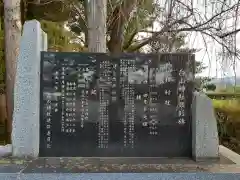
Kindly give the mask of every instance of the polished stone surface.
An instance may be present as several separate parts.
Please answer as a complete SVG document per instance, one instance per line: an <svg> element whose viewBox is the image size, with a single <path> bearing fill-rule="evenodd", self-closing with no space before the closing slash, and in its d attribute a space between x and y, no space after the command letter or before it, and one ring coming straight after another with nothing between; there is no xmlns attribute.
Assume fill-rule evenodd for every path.
<svg viewBox="0 0 240 180"><path fill-rule="evenodd" d="M192 76L193 72L192 66L193 61L188 54L163 54L160 56L156 54L122 54L118 57L113 57L106 54L84 53L64 53L42 52L41 89L41 117L40 156L45 157L53 156L62 157L74 157L78 156L83 157L190 157L192 149L191 142L191 111L190 107L192 102L193 82ZM179 98L182 98L182 109L180 110ZM180 123L180 119L184 120L183 124ZM184 92L180 96L180 90Z"/></svg>

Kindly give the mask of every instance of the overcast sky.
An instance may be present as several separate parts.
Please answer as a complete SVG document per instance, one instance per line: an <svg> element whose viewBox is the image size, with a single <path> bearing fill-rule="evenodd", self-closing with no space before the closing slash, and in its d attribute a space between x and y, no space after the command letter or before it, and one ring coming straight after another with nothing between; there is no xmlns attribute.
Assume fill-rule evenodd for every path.
<svg viewBox="0 0 240 180"><path fill-rule="evenodd" d="M222 49L221 45L214 41L210 38L204 37L200 33L190 32L192 33L188 33L188 37L186 39L187 47L199 49L203 49L202 50L196 53L196 60L205 63L203 64L209 67L199 75L203 76L218 77L229 76L234 76L233 66L230 64L233 64L232 60L229 59L229 60L222 62L222 58L218 57L217 54L222 51ZM213 5L211 4L212 0L193 0L194 6L202 15L200 16L206 16L209 18L213 16L217 13L213 11L217 10L217 4ZM225 27L229 30L231 29L229 28L235 28L236 26L234 27L233 26L235 22L235 17L234 19L230 19L227 21L225 21ZM236 45L240 50L240 34L239 32L236 36ZM165 4L165 2L170 2L170 0L156 0L157 2L161 4ZM240 64L236 58L236 63L235 69L240 69ZM237 29L238 28L240 27L240 15L237 22ZM192 2L189 0L180 0L186 4ZM231 3L236 3L237 0L229 0L226 2ZM240 71L235 71L238 77L239 75L240 77ZM158 29L157 25L155 25L154 29ZM208 5L205 5L207 1Z"/></svg>
<svg viewBox="0 0 240 180"><path fill-rule="evenodd" d="M199 34L193 33L190 35L189 42L189 47L203 49L197 53L196 54L196 60L203 62L208 68L200 74L201 76L220 77L230 76L234 76L233 65L231 64L233 64L232 60L228 59L227 62L223 62L223 59L218 57L217 53L222 51L222 49L220 45L210 39L206 47L202 36ZM237 76L240 76L240 64L236 58L236 65L235 67ZM240 49L240 33L238 33L236 38L237 40L236 44L238 49L239 47Z"/></svg>
<svg viewBox="0 0 240 180"><path fill-rule="evenodd" d="M218 56L217 54L222 51L222 46L210 38L206 37L202 38L204 37L199 33L196 33L192 32L194 33L189 33L189 37L187 38L188 46L193 48L202 49L200 52L196 53L196 60L203 62L208 68L200 74L203 76L217 77L234 76L233 60L229 59L227 59L223 60L223 58ZM210 5L207 6L207 10L204 4L204 0L195 0L196 5L201 12L201 13L205 13L207 12L208 17L212 17L215 13L213 11L214 8ZM229 30L233 30L236 26L234 27L236 18L233 18L226 21L225 19L225 27ZM239 32L236 36L236 44L237 48L240 48L240 36ZM235 59L236 63L235 64L235 69L239 69L240 65L240 64L237 59ZM236 24L238 28L240 27L239 18ZM240 76L240 71L235 71L237 76ZM237 0L233 0L230 2L235 3L236 1ZM209 2L212 0L206 0ZM216 4L215 7L216 9Z"/></svg>

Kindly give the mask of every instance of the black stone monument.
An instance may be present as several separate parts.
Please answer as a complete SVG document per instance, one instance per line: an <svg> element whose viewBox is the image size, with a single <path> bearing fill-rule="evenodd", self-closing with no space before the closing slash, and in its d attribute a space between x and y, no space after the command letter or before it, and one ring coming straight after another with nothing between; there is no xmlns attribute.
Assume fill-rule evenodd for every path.
<svg viewBox="0 0 240 180"><path fill-rule="evenodd" d="M113 56L102 53L75 53L42 52L41 57L40 124L40 156L45 157L73 157L77 156L82 157L191 157L191 108L194 74L194 55L182 53L176 54L122 54L118 56Z"/></svg>

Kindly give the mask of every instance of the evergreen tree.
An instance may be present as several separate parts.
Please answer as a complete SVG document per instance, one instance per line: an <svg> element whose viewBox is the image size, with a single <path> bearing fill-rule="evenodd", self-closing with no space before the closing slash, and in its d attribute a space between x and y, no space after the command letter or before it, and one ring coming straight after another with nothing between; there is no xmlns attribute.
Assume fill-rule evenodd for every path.
<svg viewBox="0 0 240 180"><path fill-rule="evenodd" d="M79 52L84 50L83 46L79 43L72 41L75 40L77 37L73 33L69 31L64 27L64 23L60 22L54 22L43 20L41 22L42 29L47 33L48 37L48 47L50 51L63 51L68 52L75 51Z"/></svg>

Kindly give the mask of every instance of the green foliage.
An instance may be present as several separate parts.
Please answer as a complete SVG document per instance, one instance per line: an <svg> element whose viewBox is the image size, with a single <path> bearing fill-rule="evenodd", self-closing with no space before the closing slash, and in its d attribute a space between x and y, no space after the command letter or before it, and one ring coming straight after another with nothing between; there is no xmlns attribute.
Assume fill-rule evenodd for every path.
<svg viewBox="0 0 240 180"><path fill-rule="evenodd" d="M42 29L47 33L48 37L48 47L50 50L57 51L66 51L68 50L71 38L71 33L69 33L66 29L65 31L64 25L63 23L59 23L42 20L41 23Z"/></svg>
<svg viewBox="0 0 240 180"><path fill-rule="evenodd" d="M208 67L204 66L204 64L202 62L198 61L195 62L196 67L195 72L196 74L200 73ZM206 81L210 80L207 78L202 79L205 81Z"/></svg>
<svg viewBox="0 0 240 180"><path fill-rule="evenodd" d="M202 89L204 86L205 85L211 80L211 78L205 77L196 77L195 80L195 87L198 89ZM196 68L198 68L197 66ZM200 70L199 72L201 72Z"/></svg>
<svg viewBox="0 0 240 180"><path fill-rule="evenodd" d="M48 34L48 45L50 50L56 51L67 51L65 52L72 51L82 51L84 50L82 46L78 43L71 43L71 39L73 39L77 37L72 33L68 31L64 28L64 24L61 22L54 22L43 20L39 22L41 22L42 29ZM3 15L1 14L0 19L0 84L4 82L5 76L5 69L4 50L4 40ZM0 1L0 13L2 13L3 13L3 4L1 0ZM28 17L24 20L28 19L32 19L33 17L28 14Z"/></svg>
<svg viewBox="0 0 240 180"><path fill-rule="evenodd" d="M22 7L21 11L22 11L23 22L26 20L36 19L40 21L41 23L42 29L47 33L48 37L48 44L49 50L56 51L83 51L83 49L82 45L77 42L72 42L73 39L79 39L71 32L67 31L64 25L64 20L65 22L68 18L71 10L70 5L73 1L77 1L78 0L58 1L52 1L48 3L39 4L33 3L32 4L30 0L23 0Z"/></svg>
<svg viewBox="0 0 240 180"><path fill-rule="evenodd" d="M240 153L240 104L238 100L213 100L213 104L215 109L218 126L219 137L220 143L238 153Z"/></svg>
<svg viewBox="0 0 240 180"><path fill-rule="evenodd" d="M206 90L215 91L216 89L216 85L211 83L211 84L204 85L204 88L206 88Z"/></svg>
<svg viewBox="0 0 240 180"><path fill-rule="evenodd" d="M37 4L39 3L33 3L33 1L31 0L23 0L25 3L24 8L25 12L25 20L37 19L38 20L46 20L56 22L63 22L67 20L71 11L71 7L70 4L76 0L58 1L49 1L49 3L43 3Z"/></svg>
<svg viewBox="0 0 240 180"><path fill-rule="evenodd" d="M49 21L42 20L41 23L42 29L47 33L48 37L48 46L49 50L56 51L63 51L67 52L72 51L83 51L83 47L78 43L71 42L71 40L76 38L76 36L72 33L65 29L67 28L64 27L64 23L51 22Z"/></svg>

